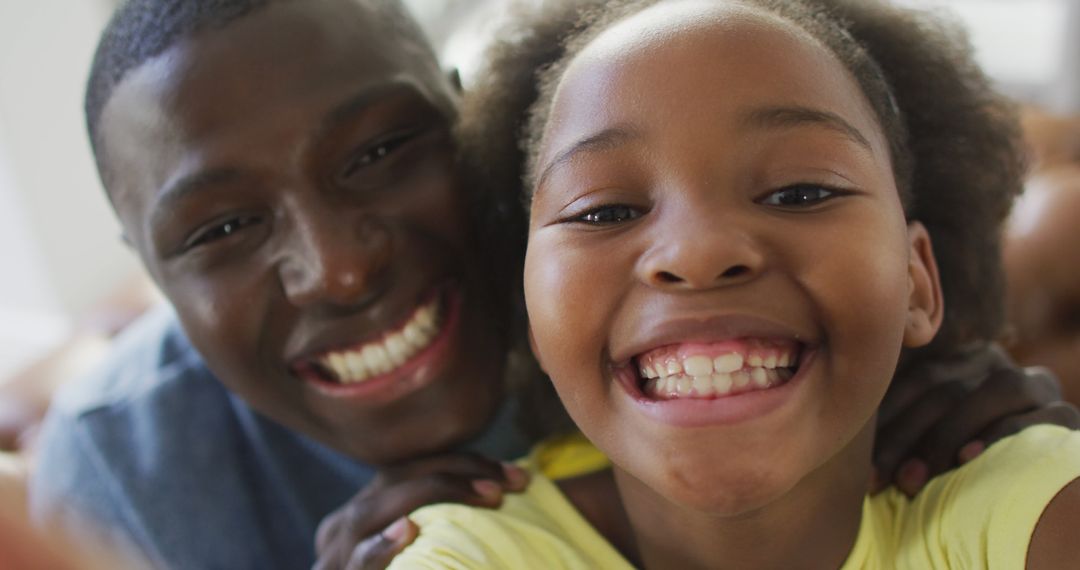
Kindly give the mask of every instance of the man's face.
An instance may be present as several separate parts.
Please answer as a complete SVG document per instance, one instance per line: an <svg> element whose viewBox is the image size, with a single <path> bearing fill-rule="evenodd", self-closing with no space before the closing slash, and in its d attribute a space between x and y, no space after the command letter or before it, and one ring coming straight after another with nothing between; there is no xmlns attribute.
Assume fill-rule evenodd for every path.
<svg viewBox="0 0 1080 570"><path fill-rule="evenodd" d="M455 102L430 56L390 32L362 7L350 2L318 0L276 4L226 26L183 42L134 71L117 89L103 112L100 132L104 177L129 239L175 308L190 339L222 382L263 414L360 459L380 464L442 449L479 432L501 399L501 375L506 346L496 316L490 282L473 247L451 136Z"/></svg>

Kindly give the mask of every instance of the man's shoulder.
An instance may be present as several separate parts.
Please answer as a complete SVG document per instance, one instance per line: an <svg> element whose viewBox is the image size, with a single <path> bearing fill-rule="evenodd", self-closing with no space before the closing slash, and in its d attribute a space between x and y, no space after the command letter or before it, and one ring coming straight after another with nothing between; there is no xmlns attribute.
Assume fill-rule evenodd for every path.
<svg viewBox="0 0 1080 570"><path fill-rule="evenodd" d="M168 403L173 406L182 406L196 399L222 399L227 397L225 390L218 384L198 353L186 338L172 309L165 304L150 310L116 338L103 362L84 376L72 380L62 387L52 404L53 413L60 414L74 420L101 413L115 413L122 410Z"/></svg>

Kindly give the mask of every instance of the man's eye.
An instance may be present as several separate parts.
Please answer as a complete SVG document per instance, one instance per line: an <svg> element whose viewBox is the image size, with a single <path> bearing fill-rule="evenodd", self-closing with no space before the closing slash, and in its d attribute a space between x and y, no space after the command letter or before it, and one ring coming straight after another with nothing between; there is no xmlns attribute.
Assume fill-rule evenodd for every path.
<svg viewBox="0 0 1080 570"><path fill-rule="evenodd" d="M244 229L260 222L261 218L257 216L238 216L208 225L194 234L184 245L184 250L188 250L213 243L231 236Z"/></svg>
<svg viewBox="0 0 1080 570"><path fill-rule="evenodd" d="M612 206L604 206L590 210L576 217L574 221L598 225L619 223L633 220L641 217L641 212L637 209L629 206L621 205L614 205Z"/></svg>
<svg viewBox="0 0 1080 570"><path fill-rule="evenodd" d="M418 135L419 131L410 131L403 133L398 133L385 138L368 147L350 160L342 174L342 178L348 178L360 170L377 163L393 153Z"/></svg>
<svg viewBox="0 0 1080 570"><path fill-rule="evenodd" d="M793 208L816 205L836 196L837 192L819 185L809 184L800 184L790 186L771 193L760 202L766 205Z"/></svg>

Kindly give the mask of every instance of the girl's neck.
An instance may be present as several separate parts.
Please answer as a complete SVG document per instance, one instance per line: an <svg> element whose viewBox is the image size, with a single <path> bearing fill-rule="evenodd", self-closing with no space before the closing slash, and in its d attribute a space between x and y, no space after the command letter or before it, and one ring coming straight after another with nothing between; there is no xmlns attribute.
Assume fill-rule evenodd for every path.
<svg viewBox="0 0 1080 570"><path fill-rule="evenodd" d="M614 476L622 503L629 525L607 525L599 530L630 560L648 569L737 568L838 568L846 560L857 538L869 475L873 428L872 421L848 446L782 496L754 511L734 516L720 516L691 510L671 502L617 467Z"/></svg>

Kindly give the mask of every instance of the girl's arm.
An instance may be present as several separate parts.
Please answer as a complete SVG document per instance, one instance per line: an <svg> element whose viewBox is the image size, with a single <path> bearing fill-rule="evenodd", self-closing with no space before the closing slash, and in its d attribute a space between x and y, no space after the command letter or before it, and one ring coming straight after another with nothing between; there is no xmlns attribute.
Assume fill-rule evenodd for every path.
<svg viewBox="0 0 1080 570"><path fill-rule="evenodd" d="M1076 479L1062 489L1044 511L1037 524L1029 545L1026 568L1033 570L1069 568L1075 567L1080 553L1080 544L1077 540L1077 530L1080 526L1080 479Z"/></svg>

